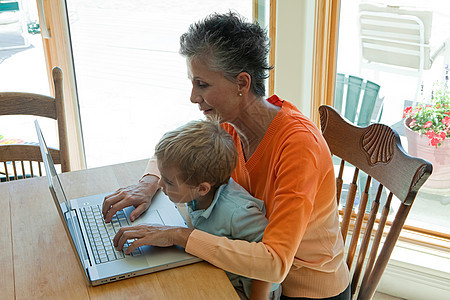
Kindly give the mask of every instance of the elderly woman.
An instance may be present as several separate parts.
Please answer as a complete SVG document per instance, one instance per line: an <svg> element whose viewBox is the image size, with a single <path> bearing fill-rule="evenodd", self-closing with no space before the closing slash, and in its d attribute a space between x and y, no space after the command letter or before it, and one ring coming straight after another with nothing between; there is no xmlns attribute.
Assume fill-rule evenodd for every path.
<svg viewBox="0 0 450 300"><path fill-rule="evenodd" d="M189 78L193 85L190 99L208 117L218 117L223 126L232 137L238 150L238 163L232 175L233 179L255 197L264 201L269 222L265 230L262 242L256 243L219 237L197 230L176 227L143 225L121 229L114 240L120 250L127 239L137 239L126 252L143 245L168 246L177 245L184 247L186 251L232 273L269 282L282 283L282 299L349 299L349 271L343 259L344 247L339 228L338 212L335 197L335 183L333 165L328 147L318 128L293 105L275 95L265 100L265 81L270 68L267 62L269 43L266 32L257 25L246 22L236 14L231 12L226 14L214 14L193 25L180 38L180 53L186 58ZM102 209L107 223L116 211L128 206L136 207L130 218L136 218L149 207L152 197L157 190L159 174L154 160L150 160L146 173L136 185L121 189L106 198Z"/></svg>

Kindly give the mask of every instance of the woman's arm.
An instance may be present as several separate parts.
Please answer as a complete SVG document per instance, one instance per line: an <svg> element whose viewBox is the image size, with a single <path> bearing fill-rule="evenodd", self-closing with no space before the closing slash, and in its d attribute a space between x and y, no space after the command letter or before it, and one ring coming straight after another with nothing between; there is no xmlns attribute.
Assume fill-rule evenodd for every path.
<svg viewBox="0 0 450 300"><path fill-rule="evenodd" d="M105 197L103 204L102 211L105 222L110 222L115 213L120 210L133 205L136 208L131 212L130 217L131 221L133 221L148 209L152 199L158 189L158 182L160 175L157 165L156 158L151 158L148 163L144 174L137 184L118 189L117 191Z"/></svg>
<svg viewBox="0 0 450 300"><path fill-rule="evenodd" d="M220 237L198 230L186 232L177 228L163 227L156 228L152 227L156 232L151 233L144 244L151 245L169 245L174 244L185 246L186 252L201 258L220 268L239 275L264 281L279 283L284 280L290 270L301 241L310 222L314 200L324 175L323 170L318 170L318 162L321 158L315 156L317 150L314 146L314 139L303 139L301 144L295 139L288 144L278 147L282 152L270 172L265 171L264 176L272 178L260 183L273 198L265 201L269 223L264 232L263 241L258 243L239 240L231 240L226 237ZM143 231L123 230L127 232L126 238L144 239ZM305 265L321 265L318 261L304 261ZM333 201L332 196L336 192L331 192L329 199ZM327 259L322 256L316 259ZM264 198L257 195L253 195L258 198ZM258 172L262 175L262 169Z"/></svg>
<svg viewBox="0 0 450 300"><path fill-rule="evenodd" d="M269 159L273 164L260 164L253 166L252 172L257 180L251 181L251 193L257 198L264 199L269 223L265 230L262 242L254 243L238 240L229 240L225 238L214 236L195 229L190 235L186 247L186 251L205 260L218 267L235 274L264 281L279 283L284 280L291 268L303 237L310 222L316 195L323 179L324 171L318 169L318 162L321 158L314 155L319 151L315 139L308 133L301 133L299 138L292 138L281 145L274 145L274 151L280 149L273 159ZM245 184L245 177L241 180ZM328 201L333 201L331 196ZM242 176L246 176L244 171Z"/></svg>
<svg viewBox="0 0 450 300"><path fill-rule="evenodd" d="M161 177L159 170L157 166L157 159L154 157L152 157L148 162L144 174L141 178L141 180L148 175L152 175L159 178Z"/></svg>
<svg viewBox="0 0 450 300"><path fill-rule="evenodd" d="M256 243L252 243L241 240L231 240L225 237L220 237L198 230L193 230L188 239L186 246L186 252L205 260L219 268L223 269L232 273L251 278L279 283L285 278L290 268L283 259L271 248L262 242Z"/></svg>
<svg viewBox="0 0 450 300"><path fill-rule="evenodd" d="M321 175L317 170L315 158L310 156L314 154L313 143L309 140L300 145L295 141L283 147L283 151L272 171L267 176L273 176L271 186L261 183L273 198L269 201L265 199L269 222L264 232L263 241L258 243L241 240L232 240L225 237L216 236L196 229L191 232L171 227L159 227L149 226L136 230L132 227L124 229L115 237L115 244L120 248L126 239L137 238L134 245L159 245L163 246L176 245L185 246L186 252L201 258L220 268L238 275L265 281L279 283L284 280L292 265L300 243L310 219L315 195L319 184L318 180ZM301 152L298 147L303 147Z"/></svg>
<svg viewBox="0 0 450 300"><path fill-rule="evenodd" d="M186 247L186 242L193 229L178 227L159 225L146 225L141 225L126 227L121 227L118 231L113 240L114 246L121 252L126 241L134 238L136 240L126 249L125 254L129 254L136 248L146 245L151 245L161 247L166 247L174 245L178 245L182 247Z"/></svg>

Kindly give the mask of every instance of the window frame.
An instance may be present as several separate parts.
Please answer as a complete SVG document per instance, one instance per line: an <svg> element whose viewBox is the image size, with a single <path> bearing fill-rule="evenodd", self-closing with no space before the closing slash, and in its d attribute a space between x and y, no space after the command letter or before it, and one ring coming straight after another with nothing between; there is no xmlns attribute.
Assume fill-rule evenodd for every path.
<svg viewBox="0 0 450 300"><path fill-rule="evenodd" d="M320 127L320 123L318 110L321 105L333 105L334 91L334 86L336 78L338 37L340 6L340 0L315 0L315 22L314 26L315 30L314 36L315 36L314 48L311 105L311 119ZM445 233L405 224L398 240L448 251L450 250L450 234ZM340 210L341 215L344 212Z"/></svg>
<svg viewBox="0 0 450 300"><path fill-rule="evenodd" d="M50 38L43 38L43 42L50 87L52 83L51 79L51 69L55 66L60 66L64 73L64 81L65 111L67 118L67 133L69 138L70 160L74 170L86 168L82 136L81 121L78 106L76 90L76 82L73 63L67 18L67 9L64 0L54 1L51 6L49 1L42 0L45 17L44 23L42 13L39 14L40 24L45 24L50 33ZM319 126L318 107L323 104L332 105L336 69L339 20L340 0L315 0L314 46L313 65L311 85L311 108L310 115L312 120ZM449 250L450 234L430 230L405 224L399 239L407 242L416 243L434 248ZM275 64L276 44L277 0L269 0L270 6L269 11L270 15L269 34L271 41L271 50L269 57L271 66ZM274 94L275 78L275 69L270 72L269 83L269 95ZM254 14L257 14L257 6L260 0L253 0Z"/></svg>

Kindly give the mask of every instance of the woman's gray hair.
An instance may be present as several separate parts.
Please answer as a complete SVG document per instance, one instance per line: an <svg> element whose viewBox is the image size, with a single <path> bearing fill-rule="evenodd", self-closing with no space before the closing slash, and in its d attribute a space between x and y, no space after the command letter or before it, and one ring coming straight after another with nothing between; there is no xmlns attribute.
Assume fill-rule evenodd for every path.
<svg viewBox="0 0 450 300"><path fill-rule="evenodd" d="M211 70L224 72L224 76L233 83L240 72L246 72L252 77L250 89L258 96L265 96L265 79L269 78L268 71L272 69L268 62L268 55L270 51L270 43L266 31L257 24L250 23L236 13L230 12L225 14L213 14L198 22L191 25L186 33L180 37L180 48L179 53L188 59L199 58L207 64Z"/></svg>

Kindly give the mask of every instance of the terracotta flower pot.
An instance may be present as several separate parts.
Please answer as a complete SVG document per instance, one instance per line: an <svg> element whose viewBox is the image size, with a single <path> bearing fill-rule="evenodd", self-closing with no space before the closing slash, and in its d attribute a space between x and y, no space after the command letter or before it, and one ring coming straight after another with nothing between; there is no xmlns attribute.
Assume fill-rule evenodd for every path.
<svg viewBox="0 0 450 300"><path fill-rule="evenodd" d="M406 125L410 122L409 118L404 120L405 131L408 143L408 153L413 156L422 158L433 164L433 170L431 175L422 187L425 189L431 189L438 190L441 192L450 193L450 140L444 140L441 146L437 147L431 146L429 144L429 139L426 135L422 135L412 130Z"/></svg>

